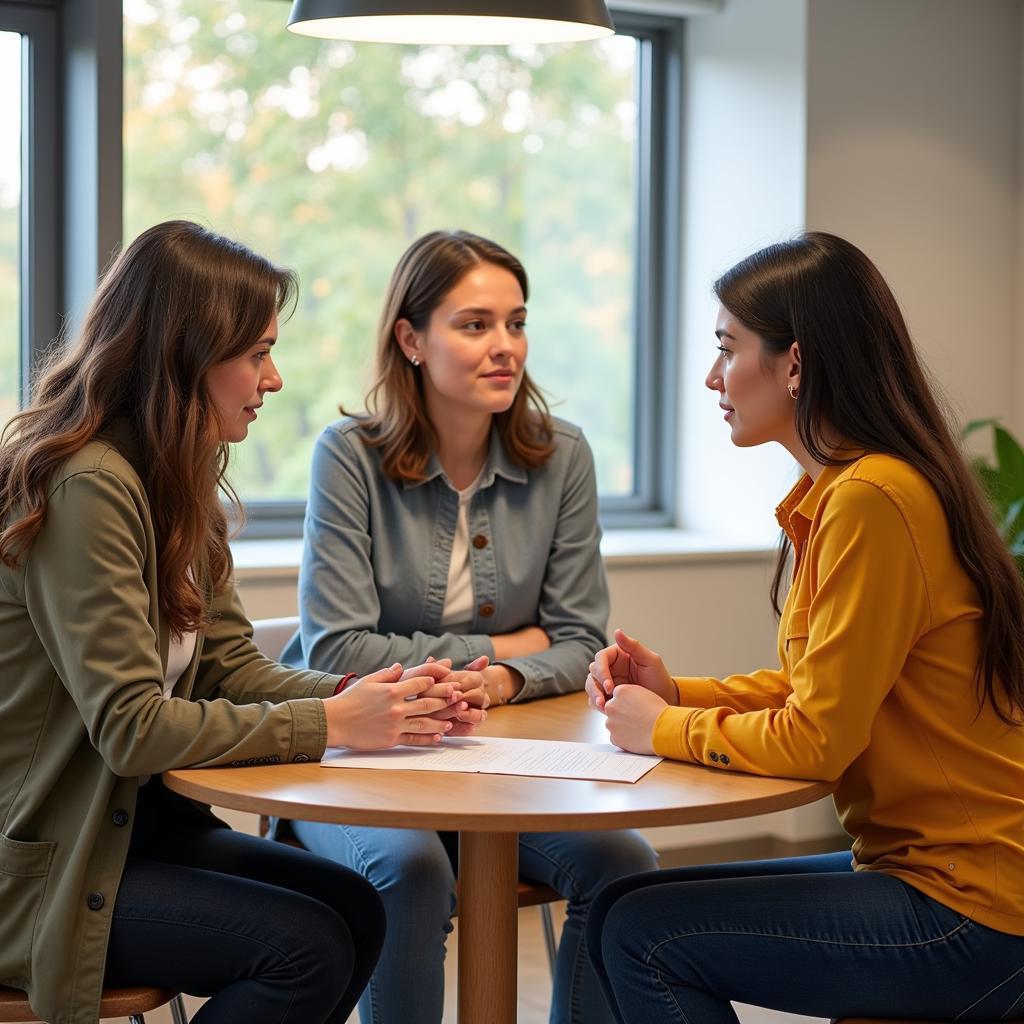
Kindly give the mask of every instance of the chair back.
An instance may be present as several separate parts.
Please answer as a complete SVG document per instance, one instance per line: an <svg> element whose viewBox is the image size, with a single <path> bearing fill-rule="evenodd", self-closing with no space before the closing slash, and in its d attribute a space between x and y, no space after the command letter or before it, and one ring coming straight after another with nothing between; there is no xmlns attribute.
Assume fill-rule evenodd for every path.
<svg viewBox="0 0 1024 1024"><path fill-rule="evenodd" d="M285 646L299 627L299 616L294 616L281 617L253 620L253 639L256 645L264 655L274 661L278 661Z"/></svg>

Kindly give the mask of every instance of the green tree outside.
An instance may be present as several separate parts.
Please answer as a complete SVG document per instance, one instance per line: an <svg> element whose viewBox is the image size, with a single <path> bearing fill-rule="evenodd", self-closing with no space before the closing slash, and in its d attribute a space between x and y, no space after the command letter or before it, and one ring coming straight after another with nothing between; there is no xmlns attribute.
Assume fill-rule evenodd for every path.
<svg viewBox="0 0 1024 1024"><path fill-rule="evenodd" d="M338 405L359 409L371 375L376 322L390 270L409 241L432 228L462 227L499 240L522 259L531 278L529 367L560 415L582 424L594 448L602 494L631 492L635 211L635 41L618 37L593 44L504 47L395 46L311 40L285 32L286 8L279 0L125 0L125 236L169 217L189 217L239 239L299 273L302 293L295 314L283 327L276 355L286 383L281 395L271 396L246 444L235 453L232 478L244 499L305 497L311 444L321 428L338 416Z"/></svg>

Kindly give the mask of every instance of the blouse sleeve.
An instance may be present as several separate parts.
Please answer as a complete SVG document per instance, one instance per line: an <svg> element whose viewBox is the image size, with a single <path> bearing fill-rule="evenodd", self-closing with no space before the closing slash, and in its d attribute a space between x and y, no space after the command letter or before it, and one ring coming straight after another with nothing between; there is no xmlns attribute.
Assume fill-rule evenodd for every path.
<svg viewBox="0 0 1024 1024"><path fill-rule="evenodd" d="M898 677L911 649L929 627L930 611L926 582L911 530L900 507L879 485L853 478L838 484L806 553L816 580L814 597L806 613L806 626L789 632L795 642L807 642L803 655L796 658L791 669L791 691L783 706L743 711L727 706L704 708L666 708L656 721L653 737L654 750L666 756L759 774L808 779L836 780L867 746L876 712Z"/></svg>

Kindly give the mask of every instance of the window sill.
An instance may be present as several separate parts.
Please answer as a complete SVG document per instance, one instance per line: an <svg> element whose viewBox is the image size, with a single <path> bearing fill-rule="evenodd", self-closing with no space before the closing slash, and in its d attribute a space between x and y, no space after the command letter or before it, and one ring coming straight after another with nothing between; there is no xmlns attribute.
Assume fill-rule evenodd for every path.
<svg viewBox="0 0 1024 1024"><path fill-rule="evenodd" d="M605 532L601 545L602 556L609 567L635 567L647 565L729 562L764 562L774 557L774 549L761 544L746 544L681 529L618 529ZM237 579L249 581L294 577L301 559L302 541L298 537L278 540L257 539L237 540L231 544Z"/></svg>

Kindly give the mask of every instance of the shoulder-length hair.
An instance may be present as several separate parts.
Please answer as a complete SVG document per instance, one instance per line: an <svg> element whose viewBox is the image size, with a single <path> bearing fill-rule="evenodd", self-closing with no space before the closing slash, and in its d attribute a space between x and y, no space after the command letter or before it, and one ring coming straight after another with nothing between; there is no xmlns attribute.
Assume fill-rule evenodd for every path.
<svg viewBox="0 0 1024 1024"><path fill-rule="evenodd" d="M917 355L897 301L876 266L854 244L827 233L811 232L758 251L729 270L713 285L716 296L731 314L761 337L765 355L785 353L795 340L800 348L801 370L795 417L799 436L810 455L822 464L841 465L851 461L833 456L829 440L869 452L890 454L912 465L931 483L943 507L958 560L977 589L984 612L982 644L977 673L980 703L987 699L1002 720L1013 725L1024 710L1024 583L997 530L983 495L953 435ZM780 613L779 594L789 551L789 542L783 535L771 594L776 613Z"/></svg>
<svg viewBox="0 0 1024 1024"><path fill-rule="evenodd" d="M426 409L421 369L405 359L394 332L398 321L406 318L417 332L425 330L435 309L473 267L484 262L506 269L518 280L525 302L529 291L527 274L520 261L499 244L466 231L434 231L419 238L402 255L392 275L378 327L375 380L366 397L367 412L360 429L365 444L380 448L383 472L392 479L414 482L425 479L428 462L439 441ZM506 454L514 464L527 469L543 466L554 450L552 421L542 393L525 371L510 409L495 415L495 424Z"/></svg>
<svg viewBox="0 0 1024 1024"><path fill-rule="evenodd" d="M132 460L147 492L155 529L160 609L175 636L209 625L208 587L220 591L232 571L222 491L241 513L236 497L224 478L229 455L207 387L207 373L214 365L239 356L259 340L273 314L295 298L297 278L244 246L187 221L168 221L145 230L110 264L87 311L74 345L56 349L42 368L32 403L8 423L0 450L0 560L13 567L43 529L50 478L62 462L120 422L126 424L137 450Z"/></svg>

